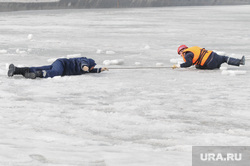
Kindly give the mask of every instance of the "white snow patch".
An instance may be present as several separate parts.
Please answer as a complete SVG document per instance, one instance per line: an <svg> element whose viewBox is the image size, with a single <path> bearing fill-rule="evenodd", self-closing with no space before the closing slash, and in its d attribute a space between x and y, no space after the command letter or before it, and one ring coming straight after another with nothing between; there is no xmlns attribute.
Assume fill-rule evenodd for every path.
<svg viewBox="0 0 250 166"><path fill-rule="evenodd" d="M24 54L28 52L24 51L26 50L16 49L16 53L20 54Z"/></svg>
<svg viewBox="0 0 250 166"><path fill-rule="evenodd" d="M3 54L9 52L7 50L3 49L1 49L0 52L0 54Z"/></svg>
<svg viewBox="0 0 250 166"><path fill-rule="evenodd" d="M5 69L8 70L9 69L9 65L11 64L7 63L5 65Z"/></svg>
<svg viewBox="0 0 250 166"><path fill-rule="evenodd" d="M105 60L104 59L103 64L109 66L107 65L111 65L111 61L109 60Z"/></svg>
<svg viewBox="0 0 250 166"><path fill-rule="evenodd" d="M145 49L149 49L152 48L148 45L145 45L144 48Z"/></svg>
<svg viewBox="0 0 250 166"><path fill-rule="evenodd" d="M141 66L143 64L140 62L135 62L136 67L137 66Z"/></svg>
<svg viewBox="0 0 250 166"><path fill-rule="evenodd" d="M164 66L164 64L162 63L156 63L156 66L159 67Z"/></svg>
<svg viewBox="0 0 250 166"><path fill-rule="evenodd" d="M96 52L97 54L101 54L105 52L104 51L100 49L97 49Z"/></svg>
<svg viewBox="0 0 250 166"><path fill-rule="evenodd" d="M108 50L107 52L106 50L106 54L112 55L116 53L115 51Z"/></svg>
<svg viewBox="0 0 250 166"><path fill-rule="evenodd" d="M229 68L227 67L224 66L220 67L220 70L227 70Z"/></svg>
<svg viewBox="0 0 250 166"><path fill-rule="evenodd" d="M97 49L96 52L96 54L101 54L112 55L116 54L116 52L112 50L107 50Z"/></svg>
<svg viewBox="0 0 250 166"><path fill-rule="evenodd" d="M124 60L122 59L116 59L112 60L104 60L103 63L105 65L120 65L124 64Z"/></svg>
<svg viewBox="0 0 250 166"><path fill-rule="evenodd" d="M248 72L244 70L224 70L220 73L223 75L235 76L238 75L244 75Z"/></svg>
<svg viewBox="0 0 250 166"><path fill-rule="evenodd" d="M56 80L57 79L61 79L63 77L61 76L56 76L52 78Z"/></svg>
<svg viewBox="0 0 250 166"><path fill-rule="evenodd" d="M33 38L33 34L28 34L27 38L29 39L27 40L32 40Z"/></svg>

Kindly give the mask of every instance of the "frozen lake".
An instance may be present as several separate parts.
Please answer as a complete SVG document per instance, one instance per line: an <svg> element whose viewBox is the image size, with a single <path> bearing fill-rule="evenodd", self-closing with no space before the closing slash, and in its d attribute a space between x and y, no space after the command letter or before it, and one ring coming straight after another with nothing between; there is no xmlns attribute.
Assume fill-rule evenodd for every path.
<svg viewBox="0 0 250 166"><path fill-rule="evenodd" d="M168 165L185 166L191 166L192 145L221 145L240 146L250 145L250 114L249 110L250 90L249 62L250 54L250 6L214 6L212 7L182 7L131 9L103 9L39 11L0 13L0 149L0 165L21 166L137 166L164 166ZM134 66L139 63L143 66L154 66L158 63L168 66L172 65L173 60L180 58L176 52L177 47L182 44L192 46L196 45L221 52L227 55L239 58L244 54L247 60L246 66L236 67L224 65L225 70L202 71L191 68L187 69L119 70L112 69L108 72L78 76L30 80L18 76L8 79L6 66L11 63L21 66L38 66L48 64L55 58L81 55L95 59L100 67L105 60L124 59L124 64L117 67ZM111 68L116 66L105 66Z"/></svg>

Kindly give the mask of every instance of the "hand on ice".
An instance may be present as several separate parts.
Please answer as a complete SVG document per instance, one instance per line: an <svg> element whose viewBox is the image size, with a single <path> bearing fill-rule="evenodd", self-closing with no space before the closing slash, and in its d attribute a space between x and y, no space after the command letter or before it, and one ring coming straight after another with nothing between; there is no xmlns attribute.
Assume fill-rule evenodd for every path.
<svg viewBox="0 0 250 166"><path fill-rule="evenodd" d="M89 67L88 66L84 66L82 69L84 70L82 71L88 72L89 71Z"/></svg>
<svg viewBox="0 0 250 166"><path fill-rule="evenodd" d="M181 66L177 64L175 65L173 65L172 68L173 69L179 68Z"/></svg>
<svg viewBox="0 0 250 166"><path fill-rule="evenodd" d="M109 69L105 67L104 66L101 70L102 72L105 71L109 71Z"/></svg>

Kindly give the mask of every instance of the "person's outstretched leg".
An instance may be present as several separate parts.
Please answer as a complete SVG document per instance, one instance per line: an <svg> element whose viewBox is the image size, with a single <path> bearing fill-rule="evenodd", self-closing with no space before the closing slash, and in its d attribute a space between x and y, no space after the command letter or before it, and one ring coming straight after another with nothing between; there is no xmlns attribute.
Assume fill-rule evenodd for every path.
<svg viewBox="0 0 250 166"><path fill-rule="evenodd" d="M29 68L29 72L27 73L25 73L24 77L27 78L33 79L38 78L36 77L43 78L44 76L44 75L43 71L48 70L50 70L52 67L52 65L48 65L48 66L35 67L31 67Z"/></svg>
<svg viewBox="0 0 250 166"><path fill-rule="evenodd" d="M220 68L221 64L226 63L230 65L238 66L241 65L245 65L245 59L244 55L241 59L238 59L226 56L222 56L215 53L213 57L209 63L206 65L211 69Z"/></svg>
<svg viewBox="0 0 250 166"><path fill-rule="evenodd" d="M64 69L63 64L60 62L62 61L56 60L53 64L49 66L35 67L30 68L30 72L25 75L26 78L29 78L34 79L38 77L42 78L46 78L50 77L52 78L56 76L60 76L63 75Z"/></svg>
<svg viewBox="0 0 250 166"><path fill-rule="evenodd" d="M33 72L45 70L50 70L52 67L52 65L48 65L48 66L34 67L31 67L29 68L30 72Z"/></svg>
<svg viewBox="0 0 250 166"><path fill-rule="evenodd" d="M44 76L43 71L39 70L38 71L25 73L24 77L27 78L34 79L38 77L41 78L45 77Z"/></svg>
<svg viewBox="0 0 250 166"><path fill-rule="evenodd" d="M245 65L245 58L243 55L241 59L231 58L233 57L228 57L226 63L227 61L227 64L236 66Z"/></svg>

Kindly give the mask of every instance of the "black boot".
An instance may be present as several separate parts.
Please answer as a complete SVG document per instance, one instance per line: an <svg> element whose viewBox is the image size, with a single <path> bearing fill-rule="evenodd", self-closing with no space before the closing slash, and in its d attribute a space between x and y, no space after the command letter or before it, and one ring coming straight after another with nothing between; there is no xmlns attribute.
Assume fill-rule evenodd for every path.
<svg viewBox="0 0 250 166"><path fill-rule="evenodd" d="M242 56L241 60L240 61L240 65L245 65L245 56Z"/></svg>
<svg viewBox="0 0 250 166"><path fill-rule="evenodd" d="M26 78L35 79L38 77L41 78L43 78L43 72L41 71L37 71L35 72L29 72L25 73L24 77Z"/></svg>
<svg viewBox="0 0 250 166"><path fill-rule="evenodd" d="M15 64L11 64L9 65L8 76L11 77L14 75L21 75L25 76L25 73L29 72L29 68L27 67L20 68L15 66L13 65Z"/></svg>
<svg viewBox="0 0 250 166"><path fill-rule="evenodd" d="M241 59L239 59L228 57L227 64L235 66L239 66L241 63Z"/></svg>

